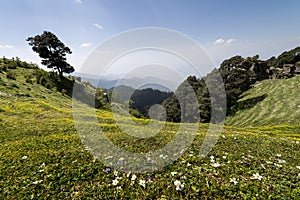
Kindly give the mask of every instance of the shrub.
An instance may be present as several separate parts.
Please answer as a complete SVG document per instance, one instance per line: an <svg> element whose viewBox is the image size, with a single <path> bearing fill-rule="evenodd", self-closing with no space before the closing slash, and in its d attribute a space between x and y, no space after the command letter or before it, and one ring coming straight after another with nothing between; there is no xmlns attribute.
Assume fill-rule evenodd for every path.
<svg viewBox="0 0 300 200"><path fill-rule="evenodd" d="M6 74L6 77L9 79L16 80L16 74L14 72L10 71L9 70Z"/></svg>

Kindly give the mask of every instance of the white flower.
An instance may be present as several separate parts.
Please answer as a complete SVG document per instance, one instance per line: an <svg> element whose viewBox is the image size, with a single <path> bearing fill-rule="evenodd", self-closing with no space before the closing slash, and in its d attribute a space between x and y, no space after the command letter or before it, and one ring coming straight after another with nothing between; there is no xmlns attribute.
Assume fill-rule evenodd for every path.
<svg viewBox="0 0 300 200"><path fill-rule="evenodd" d="M22 158L20 159L24 160L28 158L28 156L22 156Z"/></svg>
<svg viewBox="0 0 300 200"><path fill-rule="evenodd" d="M44 168L45 167L45 163L41 163L43 164L39 167L41 168Z"/></svg>
<svg viewBox="0 0 300 200"><path fill-rule="evenodd" d="M282 167L282 165L275 163L274 164L274 165L280 168Z"/></svg>
<svg viewBox="0 0 300 200"><path fill-rule="evenodd" d="M278 163L282 164L283 163L287 163L285 162L287 161L278 159Z"/></svg>
<svg viewBox="0 0 300 200"><path fill-rule="evenodd" d="M263 178L260 174L259 176L259 173L256 173L252 175L253 176L249 178L251 179L260 180Z"/></svg>
<svg viewBox="0 0 300 200"><path fill-rule="evenodd" d="M268 164L273 164L273 162L267 161L265 162Z"/></svg>
<svg viewBox="0 0 300 200"><path fill-rule="evenodd" d="M171 175L174 176L179 172L171 172Z"/></svg>
<svg viewBox="0 0 300 200"><path fill-rule="evenodd" d="M192 165L189 163L187 163L188 168L190 166Z"/></svg>
<svg viewBox="0 0 300 200"><path fill-rule="evenodd" d="M32 184L36 184L34 185L41 183L43 181L41 180L37 181L32 182Z"/></svg>
<svg viewBox="0 0 300 200"><path fill-rule="evenodd" d="M131 178L132 181L136 180L137 177L134 173Z"/></svg>
<svg viewBox="0 0 300 200"><path fill-rule="evenodd" d="M112 185L116 186L119 182L118 179L115 179L112 181Z"/></svg>
<svg viewBox="0 0 300 200"><path fill-rule="evenodd" d="M114 170L114 176L118 176L118 171Z"/></svg>
<svg viewBox="0 0 300 200"><path fill-rule="evenodd" d="M279 154L276 154L277 157L281 157L283 155Z"/></svg>
<svg viewBox="0 0 300 200"><path fill-rule="evenodd" d="M158 157L165 159L169 156L165 155L162 154Z"/></svg>
<svg viewBox="0 0 300 200"><path fill-rule="evenodd" d="M210 159L213 160L214 160L214 156L210 156Z"/></svg>
<svg viewBox="0 0 300 200"><path fill-rule="evenodd" d="M221 165L217 162L218 163L213 163L212 166L216 168L220 166Z"/></svg>
<svg viewBox="0 0 300 200"><path fill-rule="evenodd" d="M230 182L235 184L236 185L238 183L236 178L230 178Z"/></svg>
<svg viewBox="0 0 300 200"><path fill-rule="evenodd" d="M144 180L139 180L139 185L143 186L145 189L145 185L146 181Z"/></svg>
<svg viewBox="0 0 300 200"><path fill-rule="evenodd" d="M84 151L85 150L86 151L90 151L92 149L89 147L85 147Z"/></svg>
<svg viewBox="0 0 300 200"><path fill-rule="evenodd" d="M300 166L296 166L297 169L300 169Z"/></svg>
<svg viewBox="0 0 300 200"><path fill-rule="evenodd" d="M105 160L113 158L113 156L108 156L104 158Z"/></svg>
<svg viewBox="0 0 300 200"><path fill-rule="evenodd" d="M225 139L227 137L225 135L221 135L223 136L221 137Z"/></svg>
<svg viewBox="0 0 300 200"><path fill-rule="evenodd" d="M121 190L123 188L121 186L117 186L116 188L117 190Z"/></svg>
<svg viewBox="0 0 300 200"><path fill-rule="evenodd" d="M228 157L226 156L221 157L224 159L225 159Z"/></svg>
<svg viewBox="0 0 300 200"><path fill-rule="evenodd" d="M296 144L299 144L300 142L298 141L296 141Z"/></svg>
<svg viewBox="0 0 300 200"><path fill-rule="evenodd" d="M184 183L182 183L178 180L177 180L175 181L174 182L175 187L176 185L176 190L179 191L181 191L184 187Z"/></svg>

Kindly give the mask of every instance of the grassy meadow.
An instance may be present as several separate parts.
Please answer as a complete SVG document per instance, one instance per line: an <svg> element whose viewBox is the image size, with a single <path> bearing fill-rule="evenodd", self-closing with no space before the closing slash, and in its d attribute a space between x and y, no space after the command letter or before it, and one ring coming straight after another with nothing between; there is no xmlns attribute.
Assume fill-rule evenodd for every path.
<svg viewBox="0 0 300 200"><path fill-rule="evenodd" d="M279 102L278 107L286 112L283 116L278 116L279 111L273 103L269 103L268 98L278 98L282 95L290 95L287 103L292 103L292 98L300 94L282 90L277 94L275 90L264 99L260 103L269 110L274 107L272 116L263 112L258 117L255 113L260 109L255 107L246 109L235 117L229 118L217 143L209 154L204 157L199 156L199 151L209 124L200 124L192 144L179 159L166 167L153 172L145 173L124 172L115 170L106 166L92 156L88 148L83 145L74 124L71 98L54 90L50 90L34 82L30 83L25 81L25 75L31 71L20 68L11 70L15 75L15 80L6 77L7 72L0 73L0 199L300 199L300 127L296 117L300 116L295 103L290 109L285 103ZM121 148L134 152L146 152L154 149L158 149L172 140L177 130L177 124L167 123L162 131L150 139L136 139L123 133L115 122L112 113L106 110L98 110L96 113L99 123L113 143ZM263 87L269 87L266 81L245 94L245 99L263 95ZM274 85L279 88L283 84L287 87L297 89L300 78L293 79L277 81ZM144 119L138 119L140 126L149 122ZM120 121L126 125L128 119L124 117ZM280 119L289 119L284 121Z"/></svg>

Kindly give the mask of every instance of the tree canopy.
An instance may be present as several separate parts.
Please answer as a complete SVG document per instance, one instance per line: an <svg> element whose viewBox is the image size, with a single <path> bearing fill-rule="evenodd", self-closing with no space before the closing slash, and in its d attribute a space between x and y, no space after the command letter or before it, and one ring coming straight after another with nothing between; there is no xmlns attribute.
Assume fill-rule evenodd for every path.
<svg viewBox="0 0 300 200"><path fill-rule="evenodd" d="M61 77L62 77L64 72L68 74L74 72L74 68L68 63L66 61L66 56L67 54L71 54L72 52L69 47L67 47L59 40L57 36L52 33L48 31L44 31L43 34L32 37L27 38L26 41L28 41L29 45L32 46L32 50L37 53L42 59L42 64L46 66L49 68L56 70Z"/></svg>

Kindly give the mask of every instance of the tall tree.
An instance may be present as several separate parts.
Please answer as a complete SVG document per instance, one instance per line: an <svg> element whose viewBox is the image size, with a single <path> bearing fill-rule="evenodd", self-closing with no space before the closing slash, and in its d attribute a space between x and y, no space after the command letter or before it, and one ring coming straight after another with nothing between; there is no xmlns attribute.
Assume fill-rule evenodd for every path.
<svg viewBox="0 0 300 200"><path fill-rule="evenodd" d="M30 46L32 46L32 50L37 53L39 54L39 55L42 59L42 64L46 66L49 68L56 70L60 76L61 77L62 77L64 72L68 74L74 72L74 68L68 63L66 61L66 54L70 54L72 53L69 47L67 47L59 40L57 36L52 33L48 31L44 31L43 34L32 37L27 38L26 41L28 41Z"/></svg>

